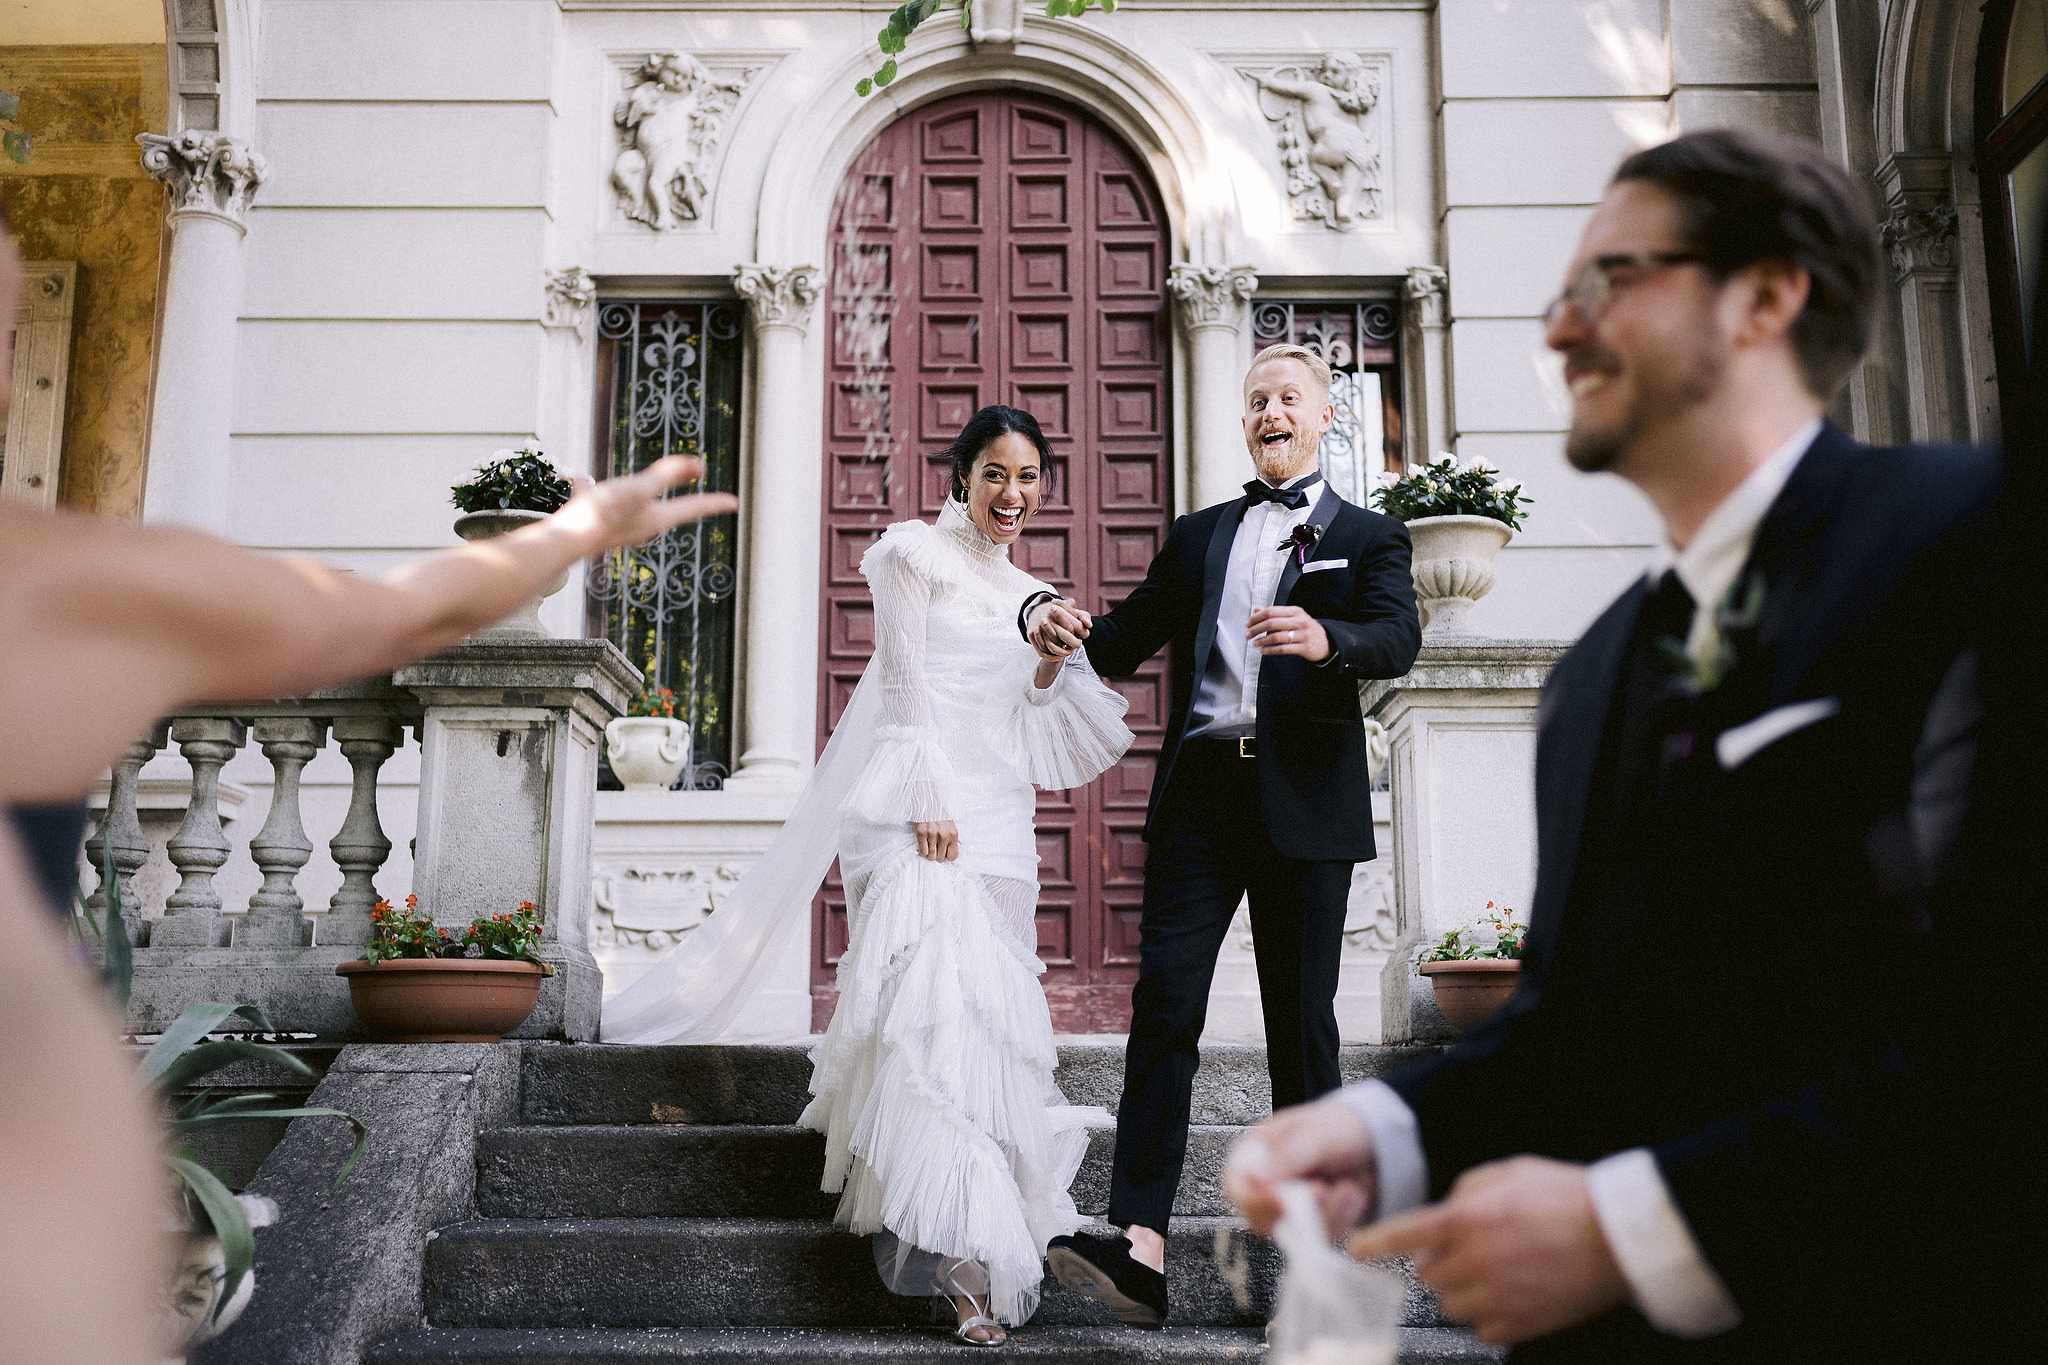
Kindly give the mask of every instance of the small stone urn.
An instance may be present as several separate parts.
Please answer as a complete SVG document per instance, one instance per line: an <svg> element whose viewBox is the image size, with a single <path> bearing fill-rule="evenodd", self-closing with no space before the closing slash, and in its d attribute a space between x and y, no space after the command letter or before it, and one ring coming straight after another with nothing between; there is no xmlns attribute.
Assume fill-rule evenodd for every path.
<svg viewBox="0 0 2048 1365"><path fill-rule="evenodd" d="M548 637L549 633L538 618L541 601L566 587L569 572L566 568L538 593L497 624L475 632L471 639ZM519 509L489 509L460 515L453 523L454 531L464 540L474 542L498 537L545 518L549 513Z"/></svg>
<svg viewBox="0 0 2048 1365"><path fill-rule="evenodd" d="M605 727L607 760L626 791L665 791L675 782L691 755L689 727L679 719L654 716L613 718Z"/></svg>
<svg viewBox="0 0 2048 1365"><path fill-rule="evenodd" d="M1412 577L1425 622L1425 634L1430 636L1475 634L1468 617L1472 606L1496 584L1493 557L1514 535L1509 525L1491 517L1472 515L1446 515L1414 519L1406 523L1412 542Z"/></svg>

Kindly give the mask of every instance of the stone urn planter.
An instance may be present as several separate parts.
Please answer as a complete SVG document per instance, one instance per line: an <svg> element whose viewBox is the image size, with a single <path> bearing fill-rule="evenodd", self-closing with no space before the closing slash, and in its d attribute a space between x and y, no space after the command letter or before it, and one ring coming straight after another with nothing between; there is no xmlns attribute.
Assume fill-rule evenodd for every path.
<svg viewBox="0 0 2048 1365"><path fill-rule="evenodd" d="M227 1279L227 1262L219 1237L208 1231L191 1230L186 1234L164 1303L163 1338L181 1353L221 1335L242 1315L255 1293L256 1272L246 1271L232 1298L216 1310ZM234 1195L252 1229L270 1226L278 1220L279 1206L267 1196L244 1193Z"/></svg>
<svg viewBox="0 0 2048 1365"><path fill-rule="evenodd" d="M337 964L334 972L348 980L354 1010L363 1028L389 1042L495 1042L524 1022L534 1007L542 980L553 968L541 963L473 958L396 958L375 962L356 960Z"/></svg>
<svg viewBox="0 0 2048 1365"><path fill-rule="evenodd" d="M565 569L538 593L497 624L477 631L472 638L546 638L549 634L538 615L542 600L566 587L569 571ZM464 540L474 542L499 537L544 518L551 513L517 509L492 509L462 514L455 521L452 528Z"/></svg>
<svg viewBox="0 0 2048 1365"><path fill-rule="evenodd" d="M1462 1035L1488 1020L1505 1004L1516 988L1520 964L1519 960L1494 958L1423 962L1416 969L1431 980L1438 1009L1455 1032Z"/></svg>
<svg viewBox="0 0 2048 1365"><path fill-rule="evenodd" d="M1493 562L1496 553L1512 539L1513 531L1505 522L1484 515L1446 515L1413 519L1406 523L1412 542L1412 576L1428 635L1475 634L1468 620L1471 607L1495 585Z"/></svg>
<svg viewBox="0 0 2048 1365"><path fill-rule="evenodd" d="M630 716L610 720L605 727L606 755L612 770L626 791L664 791L671 787L687 763L691 753L690 734L685 721L661 716Z"/></svg>

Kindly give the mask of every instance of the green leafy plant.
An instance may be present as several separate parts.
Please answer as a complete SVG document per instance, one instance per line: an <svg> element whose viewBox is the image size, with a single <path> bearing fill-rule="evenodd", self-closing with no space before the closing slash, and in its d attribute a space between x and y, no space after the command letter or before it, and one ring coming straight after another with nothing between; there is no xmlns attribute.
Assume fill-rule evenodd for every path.
<svg viewBox="0 0 2048 1365"><path fill-rule="evenodd" d="M679 719L677 708L679 704L673 690L666 687L649 687L642 690L628 705L627 715L631 717L649 717Z"/></svg>
<svg viewBox="0 0 2048 1365"><path fill-rule="evenodd" d="M515 451L500 451L478 468L472 481L452 486L452 502L465 513L494 510L525 510L550 513L562 507L574 493L571 485L538 449L528 446Z"/></svg>
<svg viewBox="0 0 2048 1365"><path fill-rule="evenodd" d="M1493 518L1518 531L1532 500L1521 493L1521 484L1503 485L1496 470L1483 459L1461 465L1448 454L1440 454L1439 460L1424 466L1409 466L1404 474L1386 480L1373 497L1382 512L1404 522L1443 515L1471 515Z"/></svg>
<svg viewBox="0 0 2048 1365"><path fill-rule="evenodd" d="M1486 911L1473 924L1450 930L1433 946L1426 946L1417 952L1417 962L1461 961L1481 959L1516 960L1520 958L1528 927L1514 918L1515 912L1488 901Z"/></svg>
<svg viewBox="0 0 2048 1365"><path fill-rule="evenodd" d="M877 44L885 59L873 74L856 82L855 91L861 98L891 84L899 73L897 57L904 52L910 35L943 7L954 7L960 11L960 25L963 30L971 28L974 0L906 0L892 14L878 35ZM1079 17L1092 8L1107 13L1116 11L1118 0L1046 0L1045 12L1050 18Z"/></svg>
<svg viewBox="0 0 2048 1365"><path fill-rule="evenodd" d="M525 960L541 965L550 976L553 968L540 955L541 918L534 902L522 902L517 911L476 917L459 938L438 925L418 906L417 896L407 895L404 910L395 910L388 901L378 900L371 911L372 936L363 956L372 963L397 959L441 958L446 959L479 958L493 960Z"/></svg>
<svg viewBox="0 0 2048 1365"><path fill-rule="evenodd" d="M367 1126L346 1111L325 1107L276 1107L279 1097L272 1093L246 1093L217 1098L209 1086L174 1111L168 1121L175 1142L169 1161L189 1225L220 1240L224 1276L211 1313L216 1318L231 1301L253 1265L255 1242L249 1207L261 1198L231 1191L218 1174L201 1164L198 1154L182 1139L200 1130L224 1123L332 1116L346 1121L354 1132L354 1146L333 1183L337 1188L353 1170L367 1143ZM170 1110L178 1091L225 1067L242 1061L264 1061L310 1081L316 1075L306 1063L285 1049L248 1039L208 1039L226 1020L239 1015L258 1032L275 1032L256 1006L207 1003L188 1007L160 1036L143 1058L138 1079L151 1089L165 1110ZM119 893L110 890L110 909Z"/></svg>
<svg viewBox="0 0 2048 1365"><path fill-rule="evenodd" d="M33 140L30 134L17 125L20 105L19 95L0 89L0 126L0 151L17 164L27 164L33 149Z"/></svg>

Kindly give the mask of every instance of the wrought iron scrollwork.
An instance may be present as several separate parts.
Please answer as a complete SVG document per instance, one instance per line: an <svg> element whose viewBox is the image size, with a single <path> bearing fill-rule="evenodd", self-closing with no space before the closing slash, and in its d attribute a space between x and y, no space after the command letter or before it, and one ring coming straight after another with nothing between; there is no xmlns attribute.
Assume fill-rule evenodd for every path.
<svg viewBox="0 0 2048 1365"><path fill-rule="evenodd" d="M1253 308L1253 349L1287 341L1307 347L1323 358L1333 371L1332 399L1337 417L1322 443L1321 465L1331 484L1346 499L1363 506L1381 469L1400 467L1400 446L1397 371L1393 348L1400 322L1396 301L1381 299L1342 301L1259 301Z"/></svg>

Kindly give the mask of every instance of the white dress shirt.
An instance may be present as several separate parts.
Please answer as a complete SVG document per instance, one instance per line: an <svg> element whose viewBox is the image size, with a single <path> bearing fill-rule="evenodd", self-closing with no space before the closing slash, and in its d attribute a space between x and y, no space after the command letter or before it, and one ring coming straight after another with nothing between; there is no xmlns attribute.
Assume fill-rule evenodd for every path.
<svg viewBox="0 0 2048 1365"><path fill-rule="evenodd" d="M1263 659L1256 643L1245 636L1250 613L1257 608L1272 606L1291 547L1278 548L1295 528L1308 522L1323 492L1323 476L1318 468L1278 486L1306 491L1302 507L1291 509L1276 502L1261 502L1246 508L1233 541L1219 604L1213 648L1195 690L1186 737L1234 738L1254 733L1259 670Z"/></svg>
<svg viewBox="0 0 2048 1365"><path fill-rule="evenodd" d="M1639 1146L1596 1161L1587 1168L1588 1191L1598 1223L1639 1310L1654 1329L1689 1340L1716 1335L1740 1324L1742 1313L1702 1251L1648 1149ZM1713 640L1720 604L1748 559L1760 523L1823 426L1818 417L1802 425L1711 512L1683 551L1665 543L1647 573L1652 586L1667 569L1674 570L1696 604L1686 650L1696 661ZM1429 1175L1414 1113L1397 1092L1383 1082L1370 1079L1338 1092L1371 1129L1376 1156L1378 1197L1374 1216L1390 1216L1426 1202Z"/></svg>

